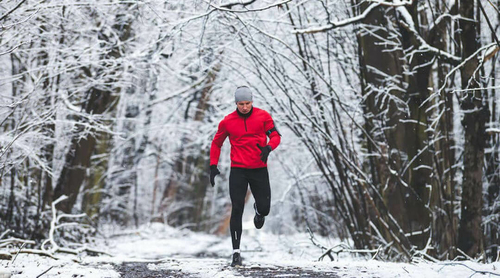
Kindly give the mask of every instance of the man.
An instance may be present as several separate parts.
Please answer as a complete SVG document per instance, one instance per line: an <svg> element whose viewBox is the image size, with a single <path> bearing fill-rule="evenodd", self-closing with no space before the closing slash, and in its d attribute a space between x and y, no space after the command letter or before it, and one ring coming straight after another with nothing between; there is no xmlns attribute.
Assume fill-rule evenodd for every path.
<svg viewBox="0 0 500 278"><path fill-rule="evenodd" d="M230 196L232 205L230 224L233 250L233 258L231 266L241 266L240 244L242 229L242 218L248 184L255 199L254 208L255 212L254 225L259 230L264 224L265 218L268 214L270 209L270 199L271 195L267 165L267 160L270 152L278 146L281 140L280 136L269 113L253 106L252 92L247 86L237 87L235 93L236 111L229 114L219 123L218 130L212 142L210 153L210 185L215 186L214 178L220 173L217 166L223 142L229 136L231 147L231 169L229 181ZM268 143L266 135L270 138Z"/></svg>

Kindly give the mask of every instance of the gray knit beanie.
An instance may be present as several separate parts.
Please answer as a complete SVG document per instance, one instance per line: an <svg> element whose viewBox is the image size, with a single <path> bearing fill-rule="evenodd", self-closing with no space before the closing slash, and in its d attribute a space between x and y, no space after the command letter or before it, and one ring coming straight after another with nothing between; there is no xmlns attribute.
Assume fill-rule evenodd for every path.
<svg viewBox="0 0 500 278"><path fill-rule="evenodd" d="M240 86L242 87L238 87L235 92L235 102L246 101L253 101L251 89L246 86Z"/></svg>

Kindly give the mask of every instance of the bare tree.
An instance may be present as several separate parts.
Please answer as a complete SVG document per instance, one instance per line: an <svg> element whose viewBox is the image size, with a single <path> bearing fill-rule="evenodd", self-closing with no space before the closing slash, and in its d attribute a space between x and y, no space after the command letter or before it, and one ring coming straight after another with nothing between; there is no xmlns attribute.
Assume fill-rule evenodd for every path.
<svg viewBox="0 0 500 278"><path fill-rule="evenodd" d="M120 75L123 70L123 66L120 62L124 51L122 43L127 41L132 34L132 25L134 18L126 13L117 12L115 16L115 21L112 26L106 26L98 32L98 37L101 41L101 46L104 51L100 54L101 64L96 69L83 67L83 73L85 78L98 80L98 85L90 87L83 97L82 109L86 114L99 115L113 110L117 100L117 95L122 88L116 86L115 84L118 80ZM81 117L77 117L77 132L74 134L69 147L66 153L64 165L54 190L54 199L64 195L68 196L68 200L60 204L60 209L67 213L71 212L80 191L80 188L85 178L86 169L90 167L91 157L94 151L96 144L96 136L93 129L87 131L85 127L87 119ZM126 4L119 8L125 9L131 5Z"/></svg>

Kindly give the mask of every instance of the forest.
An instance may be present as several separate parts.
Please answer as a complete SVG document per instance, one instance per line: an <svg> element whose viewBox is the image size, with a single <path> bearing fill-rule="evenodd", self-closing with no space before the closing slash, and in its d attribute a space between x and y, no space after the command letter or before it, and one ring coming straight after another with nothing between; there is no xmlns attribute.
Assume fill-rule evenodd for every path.
<svg viewBox="0 0 500 278"><path fill-rule="evenodd" d="M254 93L254 106L269 111L282 135L282 144L269 155L269 171L273 190L270 229L277 234L287 234L299 231L338 238L357 250L391 261L407 262L417 257L435 261L472 258L485 262L500 261L500 151L499 86L500 0L335 0L81 0L36 1L30 0L0 1L0 233L41 243L50 236L51 242L70 249L105 225L131 227L157 221L176 228L229 236L230 201L228 183L230 168L229 141L225 142L219 164L221 173L214 188L209 185L209 150L219 122L235 109L234 90L245 84ZM67 220L55 216L52 206L66 216ZM62 222L57 231L52 230L55 219ZM82 225L71 225L77 216Z"/></svg>

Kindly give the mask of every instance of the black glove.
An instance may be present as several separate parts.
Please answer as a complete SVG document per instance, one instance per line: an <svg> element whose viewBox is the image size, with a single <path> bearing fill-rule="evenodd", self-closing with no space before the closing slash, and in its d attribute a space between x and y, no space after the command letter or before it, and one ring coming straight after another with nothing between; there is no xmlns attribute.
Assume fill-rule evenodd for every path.
<svg viewBox="0 0 500 278"><path fill-rule="evenodd" d="M267 163L267 161L269 154L272 150L271 146L267 145L263 147L261 147L258 143L257 145L258 147L261 151L261 155L260 153L261 160L265 163Z"/></svg>
<svg viewBox="0 0 500 278"><path fill-rule="evenodd" d="M213 188L215 184L215 176L220 174L220 172L217 168L217 165L211 165L210 168L210 182Z"/></svg>

